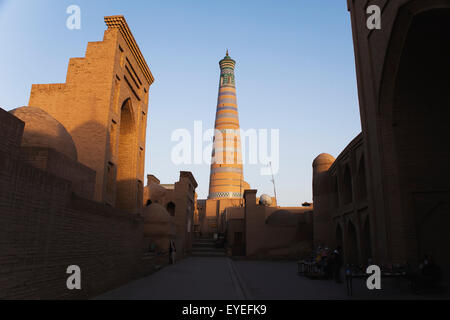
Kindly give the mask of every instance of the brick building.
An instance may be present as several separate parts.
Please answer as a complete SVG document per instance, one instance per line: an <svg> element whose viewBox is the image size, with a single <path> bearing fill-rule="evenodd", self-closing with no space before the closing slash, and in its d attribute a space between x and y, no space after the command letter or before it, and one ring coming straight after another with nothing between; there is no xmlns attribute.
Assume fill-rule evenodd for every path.
<svg viewBox="0 0 450 320"><path fill-rule="evenodd" d="M155 204L161 206L167 216L170 216L175 228L175 233L173 238L176 246L178 259L182 258L190 252L194 235L194 231L196 204L196 195L195 190L198 186L196 181L191 172L181 171L179 180L173 184L160 184L160 180L153 175L148 175L147 184L144 189L144 195L143 202L146 207L152 206Z"/></svg>
<svg viewBox="0 0 450 320"><path fill-rule="evenodd" d="M30 105L7 112L0 108L0 299L62 299L89 298L154 271L155 266L168 263L168 255L156 255L149 252L147 243L149 216L142 213L144 160L149 88L153 81L153 77L124 18L120 15L104 18L108 27L101 42L89 42L85 58L70 59L66 84L33 85L30 97ZM68 266L77 265L81 270L81 290L67 290ZM196 183L190 183L190 194L195 194ZM183 176L194 178L185 172Z"/></svg>
<svg viewBox="0 0 450 320"><path fill-rule="evenodd" d="M256 196L257 190L248 189L244 193L244 206L240 207L232 207L226 208L222 217L223 232L225 233L225 244L229 254L233 256L245 256L250 258L263 259L295 259L304 258L312 251L313 227L313 221L312 217L313 211L313 206L297 207L280 207L270 201L263 201L265 195L258 199Z"/></svg>
<svg viewBox="0 0 450 320"><path fill-rule="evenodd" d="M448 252L450 221L450 146L445 139L448 135L448 118L450 114L449 78L450 64L448 57L450 52L446 44L450 30L450 0L358 1L348 0L353 30L362 132L335 160L323 154L315 160L314 167L315 238L317 242L326 242L334 245L342 243L347 261L363 263L370 255L378 264L408 263L415 267L425 254L431 254L443 271L444 281L448 283L450 278L450 256ZM366 22L367 18L366 7L372 4L380 5L382 29L368 30Z"/></svg>

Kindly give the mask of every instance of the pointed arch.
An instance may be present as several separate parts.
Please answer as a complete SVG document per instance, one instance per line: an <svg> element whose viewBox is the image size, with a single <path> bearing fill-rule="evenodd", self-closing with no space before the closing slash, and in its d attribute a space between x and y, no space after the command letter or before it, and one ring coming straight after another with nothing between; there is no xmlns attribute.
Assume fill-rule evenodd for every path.
<svg viewBox="0 0 450 320"><path fill-rule="evenodd" d="M362 243L363 251L363 262L366 263L370 260L368 259L373 259L372 250L372 242L371 231L370 216L367 216L365 220L364 225L362 231L362 239L363 245Z"/></svg>
<svg viewBox="0 0 450 320"><path fill-rule="evenodd" d="M136 169L137 139L133 110L131 99L128 98L124 101L120 110L119 135L117 165L117 182L116 205L120 209L132 212L134 211L137 205L137 192Z"/></svg>
<svg viewBox="0 0 450 320"><path fill-rule="evenodd" d="M346 252L346 262L349 264L357 265L359 261L358 252L358 235L357 230L355 226L351 220L349 218L347 225L347 231Z"/></svg>
<svg viewBox="0 0 450 320"><path fill-rule="evenodd" d="M342 176L342 203L345 205L350 204L352 201L352 195L353 193L351 172L349 164L345 164Z"/></svg>
<svg viewBox="0 0 450 320"><path fill-rule="evenodd" d="M343 230L340 223L337 223L335 234L336 247L341 247L342 250L344 247L343 242L344 244L343 235Z"/></svg>
<svg viewBox="0 0 450 320"><path fill-rule="evenodd" d="M358 178L358 189L359 199L362 200L367 199L367 184L366 175L365 162L365 158L363 154L359 162L357 180Z"/></svg>

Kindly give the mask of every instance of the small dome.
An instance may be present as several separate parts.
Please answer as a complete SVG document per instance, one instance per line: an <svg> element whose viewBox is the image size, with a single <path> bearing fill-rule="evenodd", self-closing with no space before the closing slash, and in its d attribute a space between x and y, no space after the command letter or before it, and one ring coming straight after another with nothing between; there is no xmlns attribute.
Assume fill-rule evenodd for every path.
<svg viewBox="0 0 450 320"><path fill-rule="evenodd" d="M248 183L245 181L243 181L243 190L245 191L246 190L250 190L251 188L249 184L250 183Z"/></svg>
<svg viewBox="0 0 450 320"><path fill-rule="evenodd" d="M41 147L52 148L76 161L77 159L77 151L73 140L71 136L62 124L42 109L35 107L21 107L10 111L11 114L25 122L25 127L21 145L25 147Z"/></svg>
<svg viewBox="0 0 450 320"><path fill-rule="evenodd" d="M332 155L326 153L323 153L318 156L318 158L317 156L313 162L313 167L319 166L322 165L334 163L335 159Z"/></svg>
<svg viewBox="0 0 450 320"><path fill-rule="evenodd" d="M259 204L267 207L271 205L272 203L272 199L269 195L265 194L261 195L259 200Z"/></svg>
<svg viewBox="0 0 450 320"><path fill-rule="evenodd" d="M157 203L152 203L152 204L148 206L143 209L143 216L146 223L170 223L171 221L171 217L167 210L161 205Z"/></svg>

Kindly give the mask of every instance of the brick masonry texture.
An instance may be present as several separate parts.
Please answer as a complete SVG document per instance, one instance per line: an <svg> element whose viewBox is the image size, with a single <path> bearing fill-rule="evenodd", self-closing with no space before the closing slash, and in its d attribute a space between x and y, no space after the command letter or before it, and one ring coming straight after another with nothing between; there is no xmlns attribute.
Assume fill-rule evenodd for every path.
<svg viewBox="0 0 450 320"><path fill-rule="evenodd" d="M450 145L442 138L448 136L448 126L450 93L448 89L450 68L448 57L450 52L445 45L449 32L450 2L446 0L430 0L366 1L348 0L352 25L362 129L362 133L351 142L335 160L321 155L314 161L313 182L315 244L325 243L330 246L342 245L346 262L358 264L367 263L370 257L373 263L386 265L407 263L414 269L426 255L431 255L441 270L444 284L450 284L450 258L446 244L450 242L449 232L450 224ZM382 10L382 28L378 30L368 30L366 7L373 4L379 5Z"/></svg>
<svg viewBox="0 0 450 320"><path fill-rule="evenodd" d="M67 299L88 298L129 281L141 275L152 272L153 260L144 259L142 221L140 216L121 211L106 205L79 197L72 192L72 183L21 161L11 151L19 146L11 142L9 149L0 151L0 299ZM82 277L82 290L68 290L66 286L67 277L66 270L69 265L80 265ZM21 121L5 115L5 111L0 109L1 126L11 128L23 128ZM20 136L20 130L10 129L11 136L6 140L18 142L15 137Z"/></svg>
<svg viewBox="0 0 450 320"><path fill-rule="evenodd" d="M103 41L89 43L85 58L70 59L66 84L53 84L33 85L30 97L30 107L19 108L24 121L0 108L0 299L82 299L89 298L154 271L156 265L164 265L168 259L165 255L156 257L147 252L144 244L143 219L140 214L142 207L142 182L143 178L148 98L148 90L154 80L123 16L105 17L108 26ZM81 290L69 290L65 284L69 276L66 272L71 264L81 267ZM63 154L64 144L53 143L62 129L72 139L79 157ZM41 138L23 142L24 132L33 138L33 132L38 132ZM120 195L118 184L125 190ZM119 157L126 154L126 162ZM117 176L113 166L119 167ZM30 124L27 132L27 120Z"/></svg>

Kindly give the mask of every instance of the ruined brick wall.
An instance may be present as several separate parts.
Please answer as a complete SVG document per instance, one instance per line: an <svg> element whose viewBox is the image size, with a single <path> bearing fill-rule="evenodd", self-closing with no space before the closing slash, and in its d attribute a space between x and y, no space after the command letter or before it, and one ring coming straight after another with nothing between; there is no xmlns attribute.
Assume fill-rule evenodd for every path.
<svg viewBox="0 0 450 320"><path fill-rule="evenodd" d="M143 58L123 17L106 17L108 28L105 32L103 41L88 42L85 58L71 58L68 67L66 82L61 84L33 84L28 105L43 109L62 124L72 136L78 152L78 161L96 171L95 200L135 213L139 212L142 206L141 199L144 174L144 166L149 89L154 79L149 70L138 58ZM117 21L113 25L108 21Z"/></svg>

